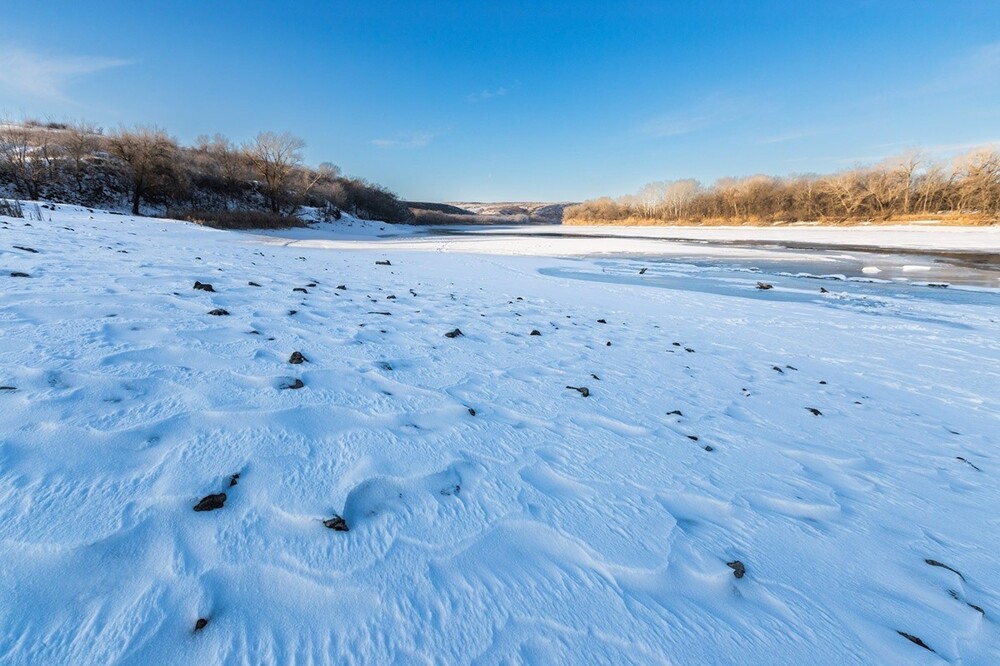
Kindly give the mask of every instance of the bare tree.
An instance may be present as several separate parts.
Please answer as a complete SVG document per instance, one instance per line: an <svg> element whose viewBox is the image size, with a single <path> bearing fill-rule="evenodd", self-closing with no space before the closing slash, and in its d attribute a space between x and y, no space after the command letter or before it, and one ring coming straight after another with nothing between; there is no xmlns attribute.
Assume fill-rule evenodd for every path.
<svg viewBox="0 0 1000 666"><path fill-rule="evenodd" d="M199 137L199 149L205 152L222 181L228 207L232 205L242 186L251 179L251 169L249 156L244 148L235 144L221 134L216 134L210 139L203 137Z"/></svg>
<svg viewBox="0 0 1000 666"><path fill-rule="evenodd" d="M32 128L27 122L18 122L7 119L0 119L0 156L18 191L31 200L41 199L43 188L53 179L55 162L58 152L58 146L51 141L51 134L48 130Z"/></svg>
<svg viewBox="0 0 1000 666"><path fill-rule="evenodd" d="M686 179L670 182L667 186L664 195L664 203L668 215L676 219L684 216L690 203L698 193L701 187L697 180L691 179Z"/></svg>
<svg viewBox="0 0 1000 666"><path fill-rule="evenodd" d="M296 173L302 162L301 150L305 147L304 141L288 133L278 134L271 132L261 132L245 148L252 169L262 183L264 197L272 213L281 214L283 206L294 200L293 189Z"/></svg>
<svg viewBox="0 0 1000 666"><path fill-rule="evenodd" d="M958 188L958 210L967 212L990 213L1000 211L1000 153L989 149L972 150L972 152L959 159L955 171L959 179Z"/></svg>
<svg viewBox="0 0 1000 666"><path fill-rule="evenodd" d="M101 128L92 123L81 121L69 125L64 134L62 142L65 153L71 164L75 186L78 195L83 194L83 181L87 166L87 161L92 158L101 146L102 132Z"/></svg>
<svg viewBox="0 0 1000 666"><path fill-rule="evenodd" d="M177 143L161 129L153 127L136 127L132 129L123 128L110 135L108 142L111 152L121 163L123 173L127 181L133 215L139 215L142 199L156 188L161 186L172 177L172 161L177 150Z"/></svg>

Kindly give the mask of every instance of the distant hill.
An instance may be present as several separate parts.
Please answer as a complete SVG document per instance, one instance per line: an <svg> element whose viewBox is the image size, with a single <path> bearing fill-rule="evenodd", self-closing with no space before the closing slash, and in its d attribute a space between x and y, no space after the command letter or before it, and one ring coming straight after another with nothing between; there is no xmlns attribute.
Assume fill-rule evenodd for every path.
<svg viewBox="0 0 1000 666"><path fill-rule="evenodd" d="M461 203L405 202L417 224L432 225L505 225L532 224L561 224L563 220L563 210L572 203L526 202L501 202L491 203L477 202Z"/></svg>
<svg viewBox="0 0 1000 666"><path fill-rule="evenodd" d="M475 215L476 212L453 205L442 203L420 202L404 202L411 209L431 211L453 215Z"/></svg>
<svg viewBox="0 0 1000 666"><path fill-rule="evenodd" d="M479 215L494 215L507 216L526 215L532 223L562 224L563 213L566 208L577 204L570 202L448 202L450 206L470 211Z"/></svg>

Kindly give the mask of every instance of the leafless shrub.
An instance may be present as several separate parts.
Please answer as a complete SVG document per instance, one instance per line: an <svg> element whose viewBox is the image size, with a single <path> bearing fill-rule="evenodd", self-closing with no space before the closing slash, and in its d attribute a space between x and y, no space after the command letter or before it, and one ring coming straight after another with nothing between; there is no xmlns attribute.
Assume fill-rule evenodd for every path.
<svg viewBox="0 0 1000 666"><path fill-rule="evenodd" d="M11 201L4 199L0 199L0 216L15 218L23 218L24 216L23 210L19 201L15 200Z"/></svg>
<svg viewBox="0 0 1000 666"><path fill-rule="evenodd" d="M242 230L261 229L273 229L302 227L307 226L295 216L288 216L262 211L179 211L169 210L167 216L174 219L181 219L217 229Z"/></svg>
<svg viewBox="0 0 1000 666"><path fill-rule="evenodd" d="M634 195L613 199L605 197L567 208L565 218L572 223L720 223L781 223L801 221L820 221L828 223L894 220L924 216L944 216L968 222L996 222L1000 216L1000 154L993 149L976 150L956 160L950 169L924 158L918 153L909 153L869 167L858 167L829 175L806 175L783 178L762 175L721 179L708 188L692 180L651 183Z"/></svg>

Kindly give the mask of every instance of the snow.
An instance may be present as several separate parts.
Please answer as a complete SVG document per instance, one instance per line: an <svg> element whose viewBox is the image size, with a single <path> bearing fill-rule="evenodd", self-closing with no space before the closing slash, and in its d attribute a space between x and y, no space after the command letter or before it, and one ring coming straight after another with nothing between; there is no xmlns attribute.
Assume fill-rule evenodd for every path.
<svg viewBox="0 0 1000 666"><path fill-rule="evenodd" d="M615 254L648 254L655 240L655 254L682 256L781 258L811 258L813 247L913 250L932 250L936 252L1000 252L1000 226L966 227L945 226L931 227L915 224L904 226L831 227L794 226L790 227L597 227L543 225L496 227L473 226L448 228L449 235L421 233L421 227L396 226L398 230L385 236L403 236L390 242L326 231L308 231L297 236L279 235L304 247L335 249L386 249L533 256L590 256L596 253ZM789 251L799 248L797 255Z"/></svg>
<svg viewBox="0 0 1000 666"><path fill-rule="evenodd" d="M761 241L900 248L945 251L963 251L987 249L1000 250L1000 225L986 226L946 226L927 221L897 225L817 226L804 224L773 226L769 227L751 226L656 226L641 227L567 226L562 229L575 234L600 236L610 234L620 237L647 238L669 238L714 241ZM520 233L545 233L545 227L523 228Z"/></svg>
<svg viewBox="0 0 1000 666"><path fill-rule="evenodd" d="M964 291L744 273L714 273L682 263L543 256L550 238L526 256L437 251L450 241L376 223L248 235L58 205L43 222L0 218L0 387L0 439L0 662L7 663L916 663L998 664L1000 506L1000 312L997 290ZM193 512L203 496L226 492L223 509ZM345 517L348 533L323 527L334 514ZM192 289L195 280L214 285L213 293ZM741 579L727 563L746 566ZM290 365L293 350L308 361Z"/></svg>

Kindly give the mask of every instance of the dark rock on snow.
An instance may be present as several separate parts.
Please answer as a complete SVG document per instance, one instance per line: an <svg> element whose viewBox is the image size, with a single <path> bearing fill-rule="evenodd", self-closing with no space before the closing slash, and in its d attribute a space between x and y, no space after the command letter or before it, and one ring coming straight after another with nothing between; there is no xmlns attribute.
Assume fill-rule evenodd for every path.
<svg viewBox="0 0 1000 666"><path fill-rule="evenodd" d="M734 570L734 576L738 579L744 577L746 571L745 566L741 561L735 560L726 564Z"/></svg>
<svg viewBox="0 0 1000 666"><path fill-rule="evenodd" d="M957 575L964 581L964 576L960 572L953 568L939 561L932 559L925 559L925 563L932 566L943 568Z"/></svg>
<svg viewBox="0 0 1000 666"><path fill-rule="evenodd" d="M222 508L228 496L224 493L220 493L218 494L211 494L204 497L194 508L195 511L210 511Z"/></svg>
<svg viewBox="0 0 1000 666"><path fill-rule="evenodd" d="M918 637L902 631L897 630L898 634L915 644L929 651L933 652L935 651L931 648Z"/></svg>
<svg viewBox="0 0 1000 666"><path fill-rule="evenodd" d="M338 531L345 532L349 531L349 527L343 517L335 514L332 518L323 520L324 527Z"/></svg>

